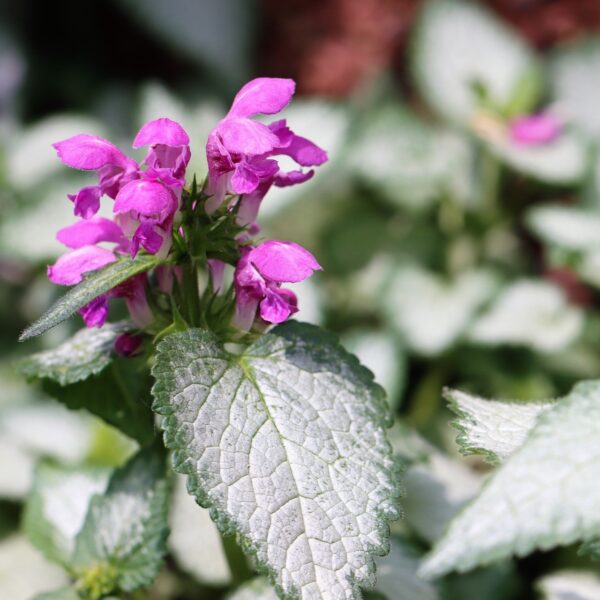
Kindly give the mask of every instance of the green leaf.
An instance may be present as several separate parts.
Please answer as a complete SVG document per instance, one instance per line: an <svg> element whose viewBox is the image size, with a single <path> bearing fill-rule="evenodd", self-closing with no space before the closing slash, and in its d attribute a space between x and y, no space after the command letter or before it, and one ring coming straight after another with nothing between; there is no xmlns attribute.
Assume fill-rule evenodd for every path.
<svg viewBox="0 0 600 600"><path fill-rule="evenodd" d="M565 131L553 141L537 146L524 146L513 141L509 137L491 138L486 139L491 151L505 163L520 172L535 179L549 184L562 185L577 183L584 177L588 164L588 155L586 149L579 138L573 134Z"/></svg>
<svg viewBox="0 0 600 600"><path fill-rule="evenodd" d="M210 507L223 533L236 533L246 549L255 555L258 565L270 572L284 598L360 598L359 585L373 584L374 575L373 555L386 551L388 532L387 519L398 518L396 467L383 429L390 424L382 389L373 382L372 375L339 346L335 338L315 327L291 321L269 332L239 355L229 354L209 331L194 329L168 336L159 344L153 372L156 379L154 409L164 417L165 443L174 453L174 469L189 476L188 488L202 506Z"/></svg>
<svg viewBox="0 0 600 600"><path fill-rule="evenodd" d="M463 464L450 458L431 446L428 456L409 466L403 478L405 493L403 504L407 525L423 540L432 544L443 534L448 524L463 506L477 494L481 487L482 477Z"/></svg>
<svg viewBox="0 0 600 600"><path fill-rule="evenodd" d="M231 583L232 576L219 532L215 524L210 517L209 511L200 507L188 493L186 488L185 477L177 474L170 516L170 525L169 548L178 565L185 571L202 583L213 586L224 586Z"/></svg>
<svg viewBox="0 0 600 600"><path fill-rule="evenodd" d="M375 381L385 389L386 396L392 410L395 411L399 405L401 393L406 383L407 359L405 351L394 332L372 329L357 328L352 330L343 336L342 340L344 347L357 356L360 362L373 372Z"/></svg>
<svg viewBox="0 0 600 600"><path fill-rule="evenodd" d="M564 292L557 286L544 281L522 279L516 281L502 292L490 309L474 323L469 333L469 339L475 342L493 346L506 344L510 345L527 346L539 352L555 352L563 349L573 342L581 333L584 323L583 312L578 308L570 305Z"/></svg>
<svg viewBox="0 0 600 600"><path fill-rule="evenodd" d="M541 414L526 440L488 479L481 492L451 523L445 535L434 548L423 568L423 575L434 577L442 575L452 570L464 571L515 554L521 557L536 549L546 549L579 541L587 541L600 534L600 514L597 509L600 502L600 487L589 484L600 479L600 380L577 384L570 394Z"/></svg>
<svg viewBox="0 0 600 600"><path fill-rule="evenodd" d="M366 597L383 598L390 600L436 600L440 598L439 591L435 585L418 577L416 572L420 563L419 553L404 539L397 537L392 537L390 553L386 556L377 559L377 581L374 592ZM266 577L258 577L240 586L233 594L229 596L227 600L276 600L278 596Z"/></svg>
<svg viewBox="0 0 600 600"><path fill-rule="evenodd" d="M145 445L152 441L155 435L153 417L150 407L150 390L151 384L149 371L143 358L123 358L117 357L101 372L71 385L63 386L51 380L42 380L42 387L46 393L73 410L84 409L98 416L124 433Z"/></svg>
<svg viewBox="0 0 600 600"><path fill-rule="evenodd" d="M81 381L92 375L99 373L111 362L114 343L119 334L127 329L127 325L123 323L105 324L102 328L84 328L55 349L34 354L19 362L19 371L28 378L48 378L63 386Z"/></svg>
<svg viewBox="0 0 600 600"><path fill-rule="evenodd" d="M496 292L497 280L491 272L481 270L464 273L452 281L448 281L437 275L415 266L403 266L392 275L384 299L384 308L390 322L404 338L408 346L418 353L428 356L437 355L456 342L465 331L478 310Z"/></svg>
<svg viewBox="0 0 600 600"><path fill-rule="evenodd" d="M91 499L94 495L103 493L106 488L110 472L105 469L88 469L62 467L49 464L40 464L36 470L33 488L28 498L25 510L23 525L29 539L48 559L66 566L70 563L75 545L75 539L83 524Z"/></svg>
<svg viewBox="0 0 600 600"><path fill-rule="evenodd" d="M595 561L600 561L600 539L596 539L585 543L579 548L578 554L582 556L586 556Z"/></svg>
<svg viewBox="0 0 600 600"><path fill-rule="evenodd" d="M21 535L13 535L0 541L0 598L8 600L22 600L29 599L46 590L68 585L67 577L62 568L49 562Z"/></svg>
<svg viewBox="0 0 600 600"><path fill-rule="evenodd" d="M257 577L239 586L235 592L228 596L227 600L277 600L277 594L266 577Z"/></svg>
<svg viewBox="0 0 600 600"><path fill-rule="evenodd" d="M49 592L45 592L37 595L33 600L81 600L81 598L77 592L72 588L62 588Z"/></svg>
<svg viewBox="0 0 600 600"><path fill-rule="evenodd" d="M105 593L118 589L125 591L130 591L150 584L157 575L166 551L166 540L168 533L167 517L169 498L169 486L166 475L166 462L162 452L157 448L148 448L139 452L112 476L105 493L93 497L83 526L77 537L72 562L73 569L80 574L80 585L92 590L101 583L105 586Z"/></svg>
<svg viewBox="0 0 600 600"><path fill-rule="evenodd" d="M564 571L547 575L538 581L537 587L544 600L597 600L600 596L600 579L596 573L583 571Z"/></svg>
<svg viewBox="0 0 600 600"><path fill-rule="evenodd" d="M596 107L600 104L600 91L597 82L600 77L600 39L596 37L562 48L554 53L550 65L551 82L553 90L553 97L563 116L570 122L576 125L581 132L592 139L596 139L600 134L600 116Z"/></svg>
<svg viewBox="0 0 600 600"><path fill-rule="evenodd" d="M160 263L160 259L154 255L139 255L135 259L123 258L111 264L99 271L92 273L76 286L72 288L57 302L33 324L22 333L18 340L22 341L41 334L55 326L69 317L92 300L133 276L151 269Z"/></svg>
<svg viewBox="0 0 600 600"><path fill-rule="evenodd" d="M349 158L349 167L362 178L381 191L392 204L416 210L422 210L431 206L432 202L447 194L461 203L469 202L473 193L472 184L473 152L466 139L456 133L432 127L402 105L396 104L376 108L367 119L364 128L353 145Z"/></svg>
<svg viewBox="0 0 600 600"><path fill-rule="evenodd" d="M526 112L534 106L539 92L539 85L529 85L540 78L539 67L533 54L518 35L510 30L490 12L476 4L457 0L430 0L426 4L419 18L413 41L412 68L416 83L422 95L439 114L452 121L468 125L477 109L486 108L502 112Z"/></svg>
<svg viewBox="0 0 600 600"><path fill-rule="evenodd" d="M417 573L421 560L419 552L405 539L398 537L392 537L390 555L377 559L377 582L375 590L383 594L390 600L439 600L440 594L435 585L419 577Z"/></svg>
<svg viewBox="0 0 600 600"><path fill-rule="evenodd" d="M600 250L600 213L575 206L568 206L557 204L549 204L532 207L527 214L527 224L531 231L542 239L546 243L575 251Z"/></svg>
<svg viewBox="0 0 600 600"><path fill-rule="evenodd" d="M460 431L457 440L462 454L482 454L487 461L493 464L498 464L507 458L524 443L541 414L553 406L555 401L526 402L490 400L455 390L445 390L445 396L449 403L450 409L460 417L451 424Z"/></svg>

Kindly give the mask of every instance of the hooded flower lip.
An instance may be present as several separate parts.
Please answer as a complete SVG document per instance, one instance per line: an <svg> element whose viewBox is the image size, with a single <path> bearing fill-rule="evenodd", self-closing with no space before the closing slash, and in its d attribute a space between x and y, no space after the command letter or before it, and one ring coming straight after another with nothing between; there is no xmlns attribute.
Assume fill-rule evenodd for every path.
<svg viewBox="0 0 600 600"><path fill-rule="evenodd" d="M113 211L121 217L121 224L123 229L132 232L131 253L134 258L140 247L145 248L149 253L156 254L162 250L168 250L171 238L171 228L174 216L178 208L178 201L173 191L158 181L150 181L141 179L131 182L122 188L115 200Z"/></svg>
<svg viewBox="0 0 600 600"><path fill-rule="evenodd" d="M99 217L93 217L86 220L81 220L73 224L58 231L56 237L59 242L70 248L76 249L86 245L93 245L103 242L111 242L117 244L122 248L129 245L120 226L115 222L105 218Z"/></svg>
<svg viewBox="0 0 600 600"><path fill-rule="evenodd" d="M260 114L267 115L279 113L289 103L295 91L295 83L291 79L271 78L257 78L244 85L234 99L230 111L209 135L206 149L209 168L209 180L208 191L213 197L207 204L207 211L212 212L223 202L227 191L243 195L254 194L259 201L272 185L292 185L309 179L312 175L296 171L295 177L280 171L278 163L272 158L279 155L288 155L301 166L318 166L327 160L327 154L312 142L295 134L288 128L285 120L279 120L267 126L250 118ZM254 207L261 202L253 202ZM250 214L256 211L244 211Z"/></svg>
<svg viewBox="0 0 600 600"><path fill-rule="evenodd" d="M234 283L236 294L236 315L234 321L240 329L249 330L256 317L257 310L262 319L270 323L281 323L298 310L296 296L289 290L280 287L282 283L293 283L305 280L321 267L312 254L298 244L281 241L266 241L255 248L245 249L236 267L234 278Z"/></svg>
<svg viewBox="0 0 600 600"><path fill-rule="evenodd" d="M125 169L135 163L130 159L113 144L107 140L98 136L83 134L79 134L54 144L53 145L59 157L66 165L79 170L98 170L108 165L120 166Z"/></svg>
<svg viewBox="0 0 600 600"><path fill-rule="evenodd" d="M74 285L82 281L84 274L101 268L117 260L117 258L112 251L95 245L84 245L60 257L54 265L48 267L48 277L53 283L61 285Z"/></svg>
<svg viewBox="0 0 600 600"><path fill-rule="evenodd" d="M189 145L190 140L188 134L180 124L167 118L159 118L145 124L140 130L136 136L132 145L134 149L149 145L184 146Z"/></svg>
<svg viewBox="0 0 600 600"><path fill-rule="evenodd" d="M187 133L180 124L167 118L160 118L145 124L138 133L133 143L133 149L148 145L151 146L144 163L148 167L143 176L147 179L162 181L165 185L175 187L183 187L185 183L185 171L191 157L189 145L190 140Z"/></svg>
<svg viewBox="0 0 600 600"><path fill-rule="evenodd" d="M562 129L562 122L555 116L548 112L529 115L527 115L514 119L509 126L510 135L513 141L521 145L527 146L542 145L550 142L557 138L560 134Z"/></svg>

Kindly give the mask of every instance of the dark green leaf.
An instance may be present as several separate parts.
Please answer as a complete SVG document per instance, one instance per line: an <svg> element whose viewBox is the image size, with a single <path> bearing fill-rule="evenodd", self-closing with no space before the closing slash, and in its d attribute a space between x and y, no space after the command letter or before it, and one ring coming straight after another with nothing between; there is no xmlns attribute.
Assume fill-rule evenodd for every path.
<svg viewBox="0 0 600 600"><path fill-rule="evenodd" d="M167 517L170 487L166 473L166 459L160 448L152 447L141 451L111 477L105 494L93 497L84 525L76 539L72 565L79 576L79 585L85 589L97 589L102 587L106 593L117 590L130 591L150 584L159 572L165 552L168 529Z"/></svg>
<svg viewBox="0 0 600 600"><path fill-rule="evenodd" d="M71 561L76 537L84 522L91 499L96 494L103 493L106 488L110 471L105 469L77 468L62 467L49 464L41 464L36 470L33 487L28 498L24 514L23 527L29 539L48 559L68 567Z"/></svg>
<svg viewBox="0 0 600 600"><path fill-rule="evenodd" d="M119 334L126 330L127 326L123 323L107 324L101 328L84 328L55 349L34 354L22 360L18 366L22 374L29 378L46 378L54 381L63 386L84 380L91 375L99 373L111 362L114 342Z"/></svg>
<svg viewBox="0 0 600 600"><path fill-rule="evenodd" d="M71 289L33 324L22 333L19 339L21 341L40 335L68 318L78 310L95 298L135 275L147 271L160 263L160 259L152 255L139 255L135 259L125 258L109 265L105 268L90 275L79 284Z"/></svg>
<svg viewBox="0 0 600 600"><path fill-rule="evenodd" d="M150 442L154 437L153 415L150 409L150 395L151 379L143 358L123 358L117 357L103 371L84 380L64 387L48 378L41 381L44 391L73 410L86 409L144 445Z"/></svg>

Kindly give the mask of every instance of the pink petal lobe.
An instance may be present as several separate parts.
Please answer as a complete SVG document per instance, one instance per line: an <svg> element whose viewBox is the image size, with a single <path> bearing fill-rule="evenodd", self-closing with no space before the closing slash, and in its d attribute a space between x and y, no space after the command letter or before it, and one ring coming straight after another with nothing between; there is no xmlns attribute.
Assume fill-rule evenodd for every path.
<svg viewBox="0 0 600 600"><path fill-rule="evenodd" d="M561 122L553 115L546 113L530 115L517 118L510 123L510 133L512 140L521 145L539 145L548 143L554 140L560 134L562 126Z"/></svg>
<svg viewBox="0 0 600 600"><path fill-rule="evenodd" d="M106 165L111 164L124 165L130 160L115 146L107 140L98 136L84 134L80 134L54 144L53 145L60 159L70 167L82 170L96 170Z"/></svg>
<svg viewBox="0 0 600 600"><path fill-rule="evenodd" d="M154 181L140 180L136 180L129 183L122 188L117 195L114 205L113 210L116 214L130 212L147 217L153 217L159 221L163 221L177 209L177 200L171 191L161 183Z"/></svg>
<svg viewBox="0 0 600 600"><path fill-rule="evenodd" d="M108 219L100 217L94 217L89 219L79 221L58 231L56 236L57 240L66 246L75 249L88 245L92 245L102 242L109 242L120 243L125 239L122 231L118 224Z"/></svg>
<svg viewBox="0 0 600 600"><path fill-rule="evenodd" d="M294 134L290 144L281 149L281 153L289 156L295 160L300 166L319 166L328 160L328 154L318 146L309 140L300 136Z"/></svg>
<svg viewBox="0 0 600 600"><path fill-rule="evenodd" d="M259 177L252 168L245 163L239 163L236 167L230 181L231 188L235 194L247 194L256 190L259 184Z"/></svg>
<svg viewBox="0 0 600 600"><path fill-rule="evenodd" d="M74 205L74 214L88 220L97 213L100 207L100 198L102 194L101 188L98 186L88 186L83 188L74 195L68 195L69 199L73 201Z"/></svg>
<svg viewBox="0 0 600 600"><path fill-rule="evenodd" d="M260 302L260 315L263 320L274 324L281 323L288 319L294 312L297 312L297 308L289 303L286 296L279 293L279 290L270 290L264 299Z"/></svg>
<svg viewBox="0 0 600 600"><path fill-rule="evenodd" d="M277 187L288 187L294 185L299 184L311 179L314 175L314 170L311 170L304 172L300 170L296 170L287 172L281 172L277 174L275 178L274 183Z"/></svg>
<svg viewBox="0 0 600 600"><path fill-rule="evenodd" d="M235 97L228 115L230 117L248 117L260 114L275 114L281 111L290 101L295 91L295 83L292 79L276 78L256 78L244 85L238 92Z"/></svg>
<svg viewBox="0 0 600 600"><path fill-rule="evenodd" d="M221 139L224 147L231 153L250 155L258 155L267 153L271 151L277 146L279 139L266 125L244 118L230 118L228 117L217 126L217 132Z"/></svg>
<svg viewBox="0 0 600 600"><path fill-rule="evenodd" d="M84 274L101 268L117 260L117 258L110 250L92 245L88 245L77 249L60 257L54 265L48 267L48 276L49 280L56 284L63 285L72 285L82 282Z"/></svg>
<svg viewBox="0 0 600 600"><path fill-rule="evenodd" d="M250 252L248 256L249 260L264 277L276 282L300 282L312 275L313 271L322 269L319 264L311 253L299 245L292 242L276 241L268 241L261 244Z"/></svg>
<svg viewBox="0 0 600 600"><path fill-rule="evenodd" d="M189 136L180 124L167 118L160 118L147 123L141 128L133 142L133 148L136 149L146 145L150 145L161 144L169 146L185 146L189 144Z"/></svg>
<svg viewBox="0 0 600 600"><path fill-rule="evenodd" d="M99 296L83 307L78 312L82 317L87 327L102 327L104 324L108 316L108 297L104 295Z"/></svg>

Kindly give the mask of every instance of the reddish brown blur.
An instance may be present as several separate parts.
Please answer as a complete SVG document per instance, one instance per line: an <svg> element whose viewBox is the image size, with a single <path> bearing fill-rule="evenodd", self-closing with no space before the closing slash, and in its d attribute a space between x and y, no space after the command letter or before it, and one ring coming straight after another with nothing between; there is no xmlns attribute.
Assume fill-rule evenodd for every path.
<svg viewBox="0 0 600 600"><path fill-rule="evenodd" d="M404 64L403 58L412 21L422 0L261 0L264 8L261 72L273 76L288 76L297 79L300 93L321 95L329 97L345 97L365 80L379 73ZM590 31L600 31L600 0L491 0L481 3L490 6L510 22L537 47L546 48L563 41L574 39Z"/></svg>

